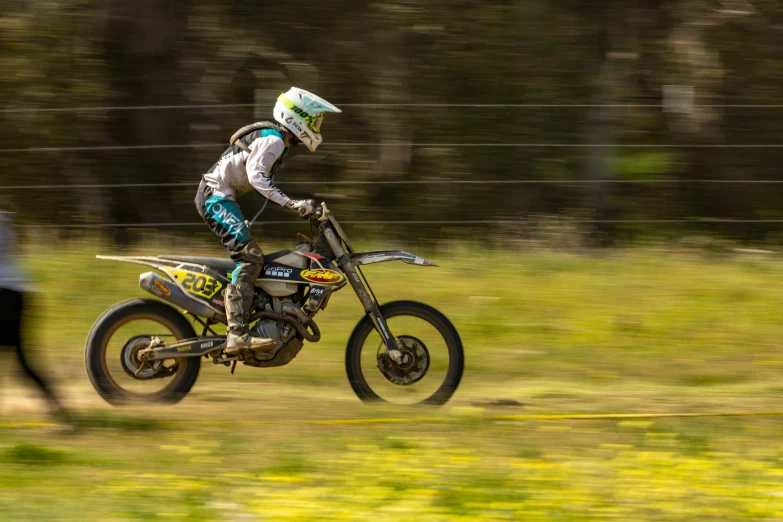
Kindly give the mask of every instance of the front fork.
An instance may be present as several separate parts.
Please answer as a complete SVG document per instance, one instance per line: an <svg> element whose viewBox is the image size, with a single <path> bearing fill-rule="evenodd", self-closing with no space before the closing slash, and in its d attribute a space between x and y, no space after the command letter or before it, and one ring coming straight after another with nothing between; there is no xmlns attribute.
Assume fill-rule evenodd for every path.
<svg viewBox="0 0 783 522"><path fill-rule="evenodd" d="M358 273L333 230L325 225L322 230L336 258L336 262L347 276L350 283L362 304L366 313L370 318L376 330L381 337L386 347L389 356L396 364L402 364L402 354L398 347L397 343L380 311L378 303L371 297Z"/></svg>

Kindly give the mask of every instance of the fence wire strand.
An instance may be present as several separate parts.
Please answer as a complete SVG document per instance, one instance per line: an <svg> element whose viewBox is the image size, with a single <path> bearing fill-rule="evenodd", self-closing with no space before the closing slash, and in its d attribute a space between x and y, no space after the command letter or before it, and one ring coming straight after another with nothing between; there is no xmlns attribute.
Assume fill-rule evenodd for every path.
<svg viewBox="0 0 783 522"><path fill-rule="evenodd" d="M598 144L576 143L539 143L531 142L509 143L438 143L398 142L391 141L387 142L325 142L320 146L328 148L333 147L339 148L346 147L403 147L426 148L555 148L588 149L605 148L628 149L783 149L783 144L776 143L762 144L620 144L614 143ZM41 153L104 151L179 149L218 148L228 148L228 143L193 143L186 144L115 145L97 146L39 147L7 148L0 148L0 154Z"/></svg>
<svg viewBox="0 0 783 522"><path fill-rule="evenodd" d="M667 105L660 103L653 104L633 103L599 104L579 103L463 103L339 103L335 104L341 107L370 108L376 109L383 108L503 108L533 109L542 108L625 108L629 109L642 108L654 108L667 109ZM0 109L0 113L11 114L40 113L67 113L90 112L170 110L207 110L266 107L275 103L271 101L267 103L215 104L148 105L122 106L43 107L9 107ZM783 104L692 104L694 108L770 109L778 109L783 108Z"/></svg>
<svg viewBox="0 0 783 522"><path fill-rule="evenodd" d="M310 181L287 180L276 182L277 185L319 186L328 185L342 186L365 185L511 185L538 184L571 185L606 184L629 184L634 185L659 184L783 184L783 180L696 179L575 179L553 180L529 180L525 179L507 180L465 180L453 179L397 180L326 180ZM7 185L0 187L0 191L27 190L62 190L85 189L119 189L169 187L197 187L200 182L167 182L162 183L68 184Z"/></svg>
<svg viewBox="0 0 783 522"><path fill-rule="evenodd" d="M414 225L451 225L455 226L486 225L514 225L537 224L611 224L624 225L665 224L689 224L698 225L721 224L783 224L783 219L706 219L613 219L495 219L473 220L349 220L339 222L345 225L370 225L374 226L395 225L409 226ZM111 223L55 224L35 224L19 225L19 228L36 229L91 229L126 228L147 229L207 226L202 222L152 222L148 223ZM303 223L295 220L254 222L254 226L272 225L276 226L287 225L302 225Z"/></svg>

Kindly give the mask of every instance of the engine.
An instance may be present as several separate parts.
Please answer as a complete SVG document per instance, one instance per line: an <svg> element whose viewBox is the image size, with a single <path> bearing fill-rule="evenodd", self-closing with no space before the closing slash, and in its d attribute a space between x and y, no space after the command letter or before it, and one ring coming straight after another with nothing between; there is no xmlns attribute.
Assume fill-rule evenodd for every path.
<svg viewBox="0 0 783 522"><path fill-rule="evenodd" d="M257 337L273 339L279 348L285 344L294 337L296 330L292 325L271 319L260 319L251 329L251 334ZM263 296L259 295L261 306L258 308L264 308L279 314L283 314L283 304L296 306L290 297L283 298Z"/></svg>
<svg viewBox="0 0 783 522"><path fill-rule="evenodd" d="M283 339L286 333L290 333L293 328L289 325L280 324L279 322L269 319L262 319L255 324L251 330L251 334L255 337L268 338L273 339L276 343L278 347L282 346L284 343Z"/></svg>
<svg viewBox="0 0 783 522"><path fill-rule="evenodd" d="M250 329L253 336L273 339L278 347L273 352L265 353L254 353L254 361L246 361L247 364L264 367L281 366L289 363L296 356L303 346L302 339L295 338L296 330L292 325L271 319L261 319ZM295 306L291 298L281 298L273 297L267 301L266 306L281 314L284 302Z"/></svg>

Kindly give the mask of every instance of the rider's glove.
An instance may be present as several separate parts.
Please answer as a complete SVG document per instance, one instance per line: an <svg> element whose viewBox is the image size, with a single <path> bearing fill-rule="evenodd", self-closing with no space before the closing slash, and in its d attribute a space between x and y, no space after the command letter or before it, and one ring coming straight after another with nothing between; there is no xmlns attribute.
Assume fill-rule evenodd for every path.
<svg viewBox="0 0 783 522"><path fill-rule="evenodd" d="M292 209L297 211L302 218L306 217L313 213L316 207L315 201L311 199L305 200L288 200L287 206Z"/></svg>

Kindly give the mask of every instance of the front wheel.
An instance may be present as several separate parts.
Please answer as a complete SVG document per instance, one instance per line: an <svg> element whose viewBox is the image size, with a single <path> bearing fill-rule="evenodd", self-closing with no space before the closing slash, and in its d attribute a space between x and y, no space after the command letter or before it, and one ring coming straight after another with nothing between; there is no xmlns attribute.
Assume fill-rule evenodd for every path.
<svg viewBox="0 0 783 522"><path fill-rule="evenodd" d="M404 355L404 365L393 364L385 354L385 346L368 315L362 319L355 328L349 340L346 355L346 368L350 384L359 398L364 402L382 401L399 404L443 405L451 398L460 383L464 366L464 352L458 333L450 321L436 309L421 303L409 301L400 301L382 305L380 310Z"/></svg>
<svg viewBox="0 0 783 522"><path fill-rule="evenodd" d="M172 307L159 301L144 299L131 299L118 304L106 311L96 322L90 332L86 345L85 360L88 376L96 391L110 404L119 405L131 402L144 402L175 403L182 399L194 384L199 374L200 358L181 358L159 361L149 364L142 362L136 354L149 347L155 337L169 344L175 341L196 337L194 330L185 317Z"/></svg>

